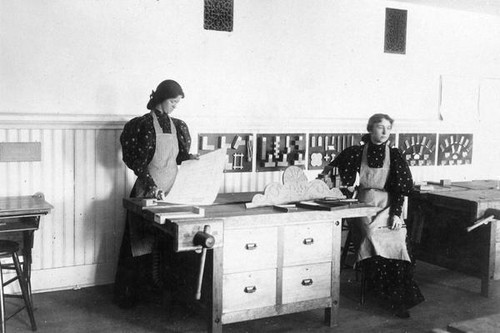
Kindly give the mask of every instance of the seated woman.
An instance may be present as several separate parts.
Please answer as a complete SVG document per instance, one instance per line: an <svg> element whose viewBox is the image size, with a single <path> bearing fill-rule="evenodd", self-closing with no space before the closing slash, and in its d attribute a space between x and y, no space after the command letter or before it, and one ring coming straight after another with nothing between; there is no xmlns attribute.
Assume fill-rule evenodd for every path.
<svg viewBox="0 0 500 333"><path fill-rule="evenodd" d="M404 222L401 218L404 196L411 192L413 185L411 172L400 151L396 148L390 148L387 144L392 129L393 119L385 114L374 114L368 121L367 129L369 133L362 138L364 145L350 147L342 151L324 170L323 174L329 173L334 167L338 168L342 184L349 186L353 186L359 174L358 201L364 203L383 208L374 218L361 218L356 220L356 226L361 232L361 240L358 250L357 263L364 266L366 273L367 284L382 295L390 299L396 316L404 318L409 318L408 309L422 302L424 298L413 278L415 263L408 247L409 243Z"/></svg>

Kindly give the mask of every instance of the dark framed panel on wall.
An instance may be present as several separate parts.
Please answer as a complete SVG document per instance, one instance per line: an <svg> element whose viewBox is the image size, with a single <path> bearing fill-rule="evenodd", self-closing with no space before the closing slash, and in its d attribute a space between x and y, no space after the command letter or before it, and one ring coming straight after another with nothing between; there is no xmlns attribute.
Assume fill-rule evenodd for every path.
<svg viewBox="0 0 500 333"><path fill-rule="evenodd" d="M293 165L305 168L306 146L306 137L304 133L288 133L286 134L257 134L257 141L256 164L257 171L273 171L282 170L289 166Z"/></svg>
<svg viewBox="0 0 500 333"><path fill-rule="evenodd" d="M473 134L439 134L438 151L438 165L467 165L472 163L473 143Z"/></svg>
<svg viewBox="0 0 500 333"><path fill-rule="evenodd" d="M231 32L233 29L233 20L234 4L234 0L204 0L204 29L208 30L223 31Z"/></svg>
<svg viewBox="0 0 500 333"><path fill-rule="evenodd" d="M361 142L361 138L363 134L359 133L311 133L309 136L309 148L308 152L309 156L308 169L313 170L322 169L332 161L333 161L340 152L346 148L355 145L359 145Z"/></svg>
<svg viewBox="0 0 500 333"><path fill-rule="evenodd" d="M402 152L403 156L407 162L409 166L431 166L436 164L436 154L437 134L433 133L404 133L399 135L399 148Z"/></svg>
<svg viewBox="0 0 500 333"><path fill-rule="evenodd" d="M407 23L407 10L398 9L390 8L386 8L385 27L384 49L384 53L406 54Z"/></svg>
<svg viewBox="0 0 500 333"><path fill-rule="evenodd" d="M248 133L203 133L198 135L198 151L200 155L210 152L216 149L225 148L227 157L224 169L224 173L241 172L252 172L253 139L253 135Z"/></svg>

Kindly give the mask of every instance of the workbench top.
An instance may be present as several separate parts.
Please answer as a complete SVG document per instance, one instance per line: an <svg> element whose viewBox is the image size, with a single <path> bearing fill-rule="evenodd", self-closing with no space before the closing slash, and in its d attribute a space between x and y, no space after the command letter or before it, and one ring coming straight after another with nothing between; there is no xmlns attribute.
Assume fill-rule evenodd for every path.
<svg viewBox="0 0 500 333"><path fill-rule="evenodd" d="M33 215L44 215L48 213L54 207L46 202L42 194L38 195L36 194L31 196L16 196L0 197L0 217L5 216Z"/></svg>

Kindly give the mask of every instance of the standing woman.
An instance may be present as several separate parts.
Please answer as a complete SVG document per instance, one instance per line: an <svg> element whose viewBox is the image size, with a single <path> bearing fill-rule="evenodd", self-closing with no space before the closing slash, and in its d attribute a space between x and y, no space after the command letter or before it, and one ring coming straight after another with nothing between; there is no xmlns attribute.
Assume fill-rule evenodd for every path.
<svg viewBox="0 0 500 333"><path fill-rule="evenodd" d="M156 90L151 93L147 106L150 111L143 116L134 118L126 123L120 138L124 161L128 168L134 171L137 178L129 197L142 197L163 199L173 185L178 169L178 164L185 160L198 158L197 156L189 154L191 139L187 125L181 120L169 116L184 96L184 92L179 84L172 80L165 80L159 84ZM140 293L138 288L143 284L140 280L152 270L151 258L154 242L154 231L151 225L135 215L127 212L125 231L123 237L115 281L114 296L118 305L125 308L135 306Z"/></svg>
<svg viewBox="0 0 500 333"><path fill-rule="evenodd" d="M390 148L387 144L392 129L393 119L385 114L374 114L368 121L367 129L369 133L362 137L363 145L350 147L341 152L336 159L328 165L322 173L329 173L333 167L337 167L343 184L349 186L353 186L359 174L358 196L359 202L383 208L375 217L356 219L356 226L361 232L361 240L358 250L357 263L364 266L366 274L367 284L380 294L390 300L396 316L403 318L409 318L408 309L422 302L424 298L413 278L415 263L408 248L409 242L407 236L406 227L401 217L402 209L405 195L409 195L413 186L411 171L398 148Z"/></svg>

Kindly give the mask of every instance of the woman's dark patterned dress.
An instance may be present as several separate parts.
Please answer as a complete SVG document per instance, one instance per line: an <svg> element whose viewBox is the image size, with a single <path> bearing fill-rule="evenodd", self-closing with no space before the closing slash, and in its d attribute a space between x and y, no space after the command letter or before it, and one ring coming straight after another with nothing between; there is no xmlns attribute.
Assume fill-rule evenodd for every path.
<svg viewBox="0 0 500 333"><path fill-rule="evenodd" d="M408 236L406 241L411 262L393 259L389 259L377 256L366 259L360 262L365 268L368 287L388 298L394 305L404 305L409 308L425 300L413 277L415 266L415 261L410 246ZM390 170L385 189L389 194L390 206L390 214L400 216L402 212L402 208L404 201L404 196L411 194L413 183L410 170L400 151L396 148L390 148ZM362 154L364 145L348 147L329 165L337 168L343 185L352 186L356 179L356 175L360 170ZM371 144L369 137L364 135L363 141L368 143L367 160L370 168L382 168L385 156L385 144L379 145Z"/></svg>
<svg viewBox="0 0 500 333"><path fill-rule="evenodd" d="M120 250L119 258L114 287L115 301L121 307L130 307L135 305L140 293L140 289L156 278L156 273L152 271L160 265L152 260L157 257L150 254L135 256L131 240L131 232L130 223L134 223L140 231L133 236L147 238L155 243L155 229L150 223L146 223L135 215L127 212L125 229ZM157 187L147 168L154 156L156 147L156 135L153 122L153 117L150 112L142 116L134 118L126 124L120 138L124 162L135 174L138 178L135 184L141 183L145 188L146 196L152 197ZM178 164L190 158L189 154L191 142L191 138L187 125L182 120L169 117L165 114L155 110L161 128L164 133L172 133L170 119L175 126L179 150L176 160ZM153 255L158 254L158 244L151 243ZM137 197L136 184L134 186L129 197Z"/></svg>

